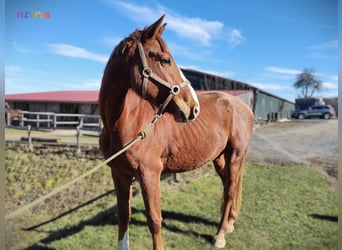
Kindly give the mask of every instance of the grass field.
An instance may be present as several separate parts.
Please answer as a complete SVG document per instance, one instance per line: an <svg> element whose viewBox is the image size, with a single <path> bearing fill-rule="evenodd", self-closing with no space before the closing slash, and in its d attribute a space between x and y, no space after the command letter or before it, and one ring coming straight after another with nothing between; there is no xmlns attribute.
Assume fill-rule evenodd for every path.
<svg viewBox="0 0 342 250"><path fill-rule="evenodd" d="M337 249L338 213L337 192L332 189L326 179L310 167L300 166L267 166L247 163L244 180L242 209L233 234L226 235L227 244L226 249ZM115 216L115 200L109 168L105 167L98 172L28 212L8 221L6 227L7 249L116 249L117 223ZM211 165L209 164L201 169L179 175L179 182L174 182L172 178L165 176L162 182L163 233L165 249L214 249L211 242L220 218L221 183ZM58 147L37 147L33 152L22 146L9 143L6 147L6 209L8 213L46 193L50 190L74 178L97 164L101 160L101 156L91 148L77 155L74 148ZM133 212L130 223L130 249L151 249L151 239L146 223L142 199L138 185L134 183Z"/></svg>

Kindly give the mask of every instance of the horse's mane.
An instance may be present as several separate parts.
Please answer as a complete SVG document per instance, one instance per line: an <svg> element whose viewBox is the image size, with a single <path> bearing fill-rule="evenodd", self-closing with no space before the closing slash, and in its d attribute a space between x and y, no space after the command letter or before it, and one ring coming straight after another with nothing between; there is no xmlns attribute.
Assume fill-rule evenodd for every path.
<svg viewBox="0 0 342 250"><path fill-rule="evenodd" d="M113 59L119 56L123 56L124 55L130 58L133 56L134 56L135 50L130 48L134 47L135 41L141 40L143 31L136 29L134 32L127 37L125 38L121 41L119 43L114 49L114 50L111 56L111 59Z"/></svg>
<svg viewBox="0 0 342 250"><path fill-rule="evenodd" d="M135 52L136 41L140 41L143 43L145 42L147 38L146 36L149 31L148 32L148 27L145 27L143 30L137 29L127 37L125 38L115 47L113 52L111 56L111 60L118 56L122 56L123 55L128 57L129 58L133 57ZM165 43L161 38L160 35L156 37L162 48L163 49L167 47Z"/></svg>

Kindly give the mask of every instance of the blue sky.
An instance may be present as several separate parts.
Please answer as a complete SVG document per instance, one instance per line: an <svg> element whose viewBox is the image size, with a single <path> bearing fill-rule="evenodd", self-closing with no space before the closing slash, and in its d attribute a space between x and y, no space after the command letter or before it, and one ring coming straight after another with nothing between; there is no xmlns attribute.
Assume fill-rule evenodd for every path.
<svg viewBox="0 0 342 250"><path fill-rule="evenodd" d="M51 0L7 0L5 15L5 94L61 90L98 90L107 59L118 42L138 28L142 28L156 21L162 14L166 13L165 20L168 24L163 36L179 66L207 72L251 84L293 102L299 92L291 87L299 73L305 68L312 68L323 83L323 90L315 95L323 97L336 97L338 93L338 63L337 0L258 0L254 1L244 0L200 0L178 1L166 0L162 1L152 0L143 1L133 0L105 0L83 1ZM44 18L18 18L18 13L36 11L45 12Z"/></svg>

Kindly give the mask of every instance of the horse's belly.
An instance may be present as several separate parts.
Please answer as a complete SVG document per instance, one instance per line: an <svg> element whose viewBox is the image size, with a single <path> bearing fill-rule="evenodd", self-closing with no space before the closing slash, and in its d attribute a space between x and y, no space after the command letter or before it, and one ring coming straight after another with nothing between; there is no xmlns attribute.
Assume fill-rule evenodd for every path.
<svg viewBox="0 0 342 250"><path fill-rule="evenodd" d="M182 172L192 170L198 168L211 161L218 157L222 152L226 146L226 141L221 138L220 140L207 139L199 140L195 144L191 145L191 144L179 146L174 146L172 150L169 153L168 157L164 159L164 172Z"/></svg>

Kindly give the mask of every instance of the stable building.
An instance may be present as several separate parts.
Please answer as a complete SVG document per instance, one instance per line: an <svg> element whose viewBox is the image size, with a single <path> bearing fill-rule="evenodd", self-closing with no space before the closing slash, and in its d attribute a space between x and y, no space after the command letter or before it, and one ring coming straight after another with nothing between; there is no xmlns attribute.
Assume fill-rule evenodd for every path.
<svg viewBox="0 0 342 250"><path fill-rule="evenodd" d="M284 118L290 118L291 111L295 110L294 103L271 94L246 83L191 69L182 69L184 74L190 81L195 90L199 92L204 91L217 90L229 93L238 97L244 101L253 111L256 120L276 120ZM99 115L98 102L98 97L99 91L57 91L19 94L11 94L5 95L5 101L9 104L11 108L34 112L44 112L72 114Z"/></svg>
<svg viewBox="0 0 342 250"><path fill-rule="evenodd" d="M190 69L182 69L182 71L186 77L191 83L193 87L197 90L222 90L229 91L229 93L239 93L238 91L245 91L242 98L250 107L253 111L256 120L276 120L284 118L290 118L291 111L295 110L294 103L282 98L269 93L247 83L242 82L199 71L194 70ZM240 97L239 94L236 95Z"/></svg>
<svg viewBox="0 0 342 250"><path fill-rule="evenodd" d="M98 91L52 91L48 92L25 93L21 94L11 94L5 95L5 100L11 108L24 110L34 112L46 112L57 113L78 114L97 115L99 114L98 107Z"/></svg>

